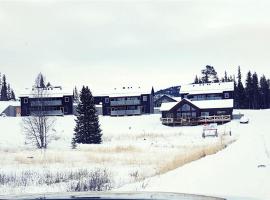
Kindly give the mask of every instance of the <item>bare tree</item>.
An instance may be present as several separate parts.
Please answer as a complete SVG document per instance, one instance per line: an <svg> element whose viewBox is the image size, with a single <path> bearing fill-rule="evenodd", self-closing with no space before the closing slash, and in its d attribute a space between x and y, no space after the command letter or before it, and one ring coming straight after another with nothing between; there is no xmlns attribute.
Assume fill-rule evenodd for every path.
<svg viewBox="0 0 270 200"><path fill-rule="evenodd" d="M48 97L47 90L44 88L33 87L32 91L33 101L31 101L31 107L32 109L30 113L30 116L25 117L24 116L22 120L23 122L23 128L26 138L27 142L36 145L37 148L42 149L46 149L48 145L48 144L51 140L51 136L50 131L53 127L55 122L55 119L51 116L48 115L48 111L46 111L46 104L48 104L47 98L45 97Z"/></svg>

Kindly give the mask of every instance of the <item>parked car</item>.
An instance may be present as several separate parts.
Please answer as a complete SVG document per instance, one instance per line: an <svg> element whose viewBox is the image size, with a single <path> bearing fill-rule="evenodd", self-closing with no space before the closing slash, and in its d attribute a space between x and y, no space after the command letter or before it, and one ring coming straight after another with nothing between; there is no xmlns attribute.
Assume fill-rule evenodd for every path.
<svg viewBox="0 0 270 200"><path fill-rule="evenodd" d="M8 116L4 113L1 113L0 116L2 117L6 117Z"/></svg>
<svg viewBox="0 0 270 200"><path fill-rule="evenodd" d="M246 124L249 123L249 118L245 116L242 116L240 119L240 123L242 124Z"/></svg>

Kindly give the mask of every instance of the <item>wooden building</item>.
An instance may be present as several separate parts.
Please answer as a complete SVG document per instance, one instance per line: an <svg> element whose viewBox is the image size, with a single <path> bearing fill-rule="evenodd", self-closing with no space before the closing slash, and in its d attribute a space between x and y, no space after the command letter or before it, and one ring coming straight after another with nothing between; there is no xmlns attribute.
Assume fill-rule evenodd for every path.
<svg viewBox="0 0 270 200"><path fill-rule="evenodd" d="M114 88L114 90L113 91L101 94L95 94L94 96L94 100L96 105L102 106L102 114L106 116L118 116L133 115L150 114L154 112L154 103L153 96L154 98L154 93L153 89L151 90L144 90L140 87L124 87L120 88Z"/></svg>
<svg viewBox="0 0 270 200"><path fill-rule="evenodd" d="M183 86L183 91L182 89L180 93L183 99L179 102L162 103L160 110L162 114L161 120L164 125L196 125L204 123L223 123L231 121L232 117L233 107L233 96L234 86L231 82L229 83L222 83L198 84L192 84L187 86Z"/></svg>
<svg viewBox="0 0 270 200"><path fill-rule="evenodd" d="M73 94L69 92L64 92L61 86L57 87L35 88L34 87L30 90L28 89L23 93L25 94L20 95L21 107L21 116L24 116L35 115L39 113L50 116L55 116L72 115L73 113Z"/></svg>

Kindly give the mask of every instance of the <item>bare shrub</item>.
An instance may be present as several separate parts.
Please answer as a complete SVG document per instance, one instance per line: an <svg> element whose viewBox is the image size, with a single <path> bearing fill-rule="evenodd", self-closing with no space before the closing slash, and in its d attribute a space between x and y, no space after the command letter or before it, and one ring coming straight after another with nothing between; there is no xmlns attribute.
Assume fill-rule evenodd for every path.
<svg viewBox="0 0 270 200"><path fill-rule="evenodd" d="M67 191L98 191L107 190L111 188L111 181L107 170L102 170L98 169L93 171L89 171L85 169L81 169L74 171L70 171L54 172L47 170L43 172L31 170L26 170L18 172L13 172L5 173L4 171L0 171L0 186L19 187L26 187L36 185L51 185L59 183L67 183Z"/></svg>
<svg viewBox="0 0 270 200"><path fill-rule="evenodd" d="M72 182L68 191L91 191L101 191L110 190L112 186L111 185L111 180L110 180L108 172L105 170L98 170L88 174L88 176L87 177L75 182Z"/></svg>

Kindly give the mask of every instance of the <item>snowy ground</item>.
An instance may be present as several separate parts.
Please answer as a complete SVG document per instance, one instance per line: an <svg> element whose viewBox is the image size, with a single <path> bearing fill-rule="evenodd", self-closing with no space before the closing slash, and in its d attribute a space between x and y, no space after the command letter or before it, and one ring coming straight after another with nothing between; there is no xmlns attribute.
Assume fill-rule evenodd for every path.
<svg viewBox="0 0 270 200"><path fill-rule="evenodd" d="M58 117L53 132L54 139L49 145L49 149L44 152L35 149L30 145L25 143L24 135L21 126L21 118L0 118L0 194L28 193L57 192L73 191L75 183L85 178L93 172L105 170L111 181L110 187L117 188L130 183L135 182L167 172L196 159L216 152L237 138L239 133L235 131L233 127L238 126L238 122L235 121L219 127L219 134L227 133L231 128L233 136L208 137L205 139L201 138L202 132L202 126L192 127L171 127L163 126L159 120L160 115L150 115L126 117L100 117L100 121L103 132L103 144L99 145L80 145L77 150L72 150L70 145L73 134L73 129L75 124L73 116Z"/></svg>
<svg viewBox="0 0 270 200"><path fill-rule="evenodd" d="M233 132L239 135L239 139L234 143L223 150L215 154L190 163L162 175L147 179L141 182L124 186L119 190L124 191L161 191L187 193L200 194L227 197L230 199L270 199L270 133L269 129L270 115L270 110L250 111L240 111L250 118L250 124L240 124L235 121L230 123Z"/></svg>

